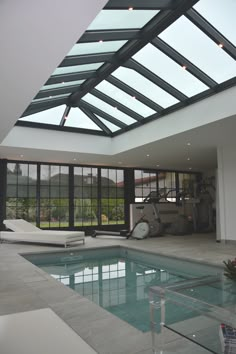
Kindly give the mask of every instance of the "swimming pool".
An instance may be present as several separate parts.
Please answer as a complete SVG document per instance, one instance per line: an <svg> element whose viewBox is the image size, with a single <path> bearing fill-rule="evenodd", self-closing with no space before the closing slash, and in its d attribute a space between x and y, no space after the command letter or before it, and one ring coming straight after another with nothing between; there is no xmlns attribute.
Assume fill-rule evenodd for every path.
<svg viewBox="0 0 236 354"><path fill-rule="evenodd" d="M26 258L65 285L71 288L79 293L133 326L144 332L150 330L149 305L149 288L154 285L165 286L178 283L185 280L192 279L208 275L217 275L222 273L222 268L163 256L151 253L142 252L122 247L108 247L110 248L94 249L88 250L27 255ZM236 304L236 298L235 291L227 290L227 281L222 290L222 284L207 285L201 286L190 293L191 289L186 289L185 293L207 302L220 306L226 307L230 304ZM185 319L192 314L185 314L179 307L169 306L167 315L169 324Z"/></svg>

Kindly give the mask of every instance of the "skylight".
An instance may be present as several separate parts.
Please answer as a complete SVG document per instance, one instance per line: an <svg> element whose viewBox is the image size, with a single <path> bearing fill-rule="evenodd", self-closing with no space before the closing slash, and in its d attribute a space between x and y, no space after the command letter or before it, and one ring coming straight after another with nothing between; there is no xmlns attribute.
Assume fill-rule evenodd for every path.
<svg viewBox="0 0 236 354"><path fill-rule="evenodd" d="M236 72L236 61L232 58L215 43L189 20L183 16L160 34L160 38L167 42L172 47L211 77L217 82L220 83L235 76Z"/></svg>
<svg viewBox="0 0 236 354"><path fill-rule="evenodd" d="M99 14L88 28L88 30L97 30L124 29L128 29L141 28L156 15L160 11L154 10L141 10L143 11L135 10L131 11L127 10L102 10L100 14Z"/></svg>
<svg viewBox="0 0 236 354"><path fill-rule="evenodd" d="M57 129L63 129L88 132L112 136L125 132L182 107L188 106L199 100L236 85L236 35L235 26L236 0L205 0L157 1L138 0L133 3L127 0L110 0L94 20L54 71L40 90L17 123L20 125L22 121L27 121L30 126L47 124L58 125Z"/></svg>

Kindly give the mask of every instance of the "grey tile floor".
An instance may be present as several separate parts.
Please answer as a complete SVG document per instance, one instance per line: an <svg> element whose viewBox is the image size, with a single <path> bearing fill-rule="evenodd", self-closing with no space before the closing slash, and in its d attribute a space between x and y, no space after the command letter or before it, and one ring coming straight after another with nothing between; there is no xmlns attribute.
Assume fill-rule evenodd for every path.
<svg viewBox="0 0 236 354"><path fill-rule="evenodd" d="M152 353L150 333L143 333L66 287L23 258L20 254L34 252L64 251L64 248L36 245L9 243L1 243L0 248L0 316L8 314L43 308L50 308L98 353L103 354L147 354ZM95 238L86 237L85 245L78 244L69 249L81 249L120 245L184 259L188 259L223 266L223 260L231 259L236 256L236 245L215 243L215 234L198 234L185 236L167 236L137 241L137 240L116 239L111 237ZM164 354L177 353L199 354L205 352L182 339L172 336Z"/></svg>

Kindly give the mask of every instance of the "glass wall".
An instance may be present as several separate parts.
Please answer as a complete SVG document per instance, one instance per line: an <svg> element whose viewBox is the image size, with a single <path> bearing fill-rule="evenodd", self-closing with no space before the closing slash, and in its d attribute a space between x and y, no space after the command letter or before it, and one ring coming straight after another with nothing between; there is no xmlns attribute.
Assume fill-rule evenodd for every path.
<svg viewBox="0 0 236 354"><path fill-rule="evenodd" d="M124 172L123 170L102 168L101 171L101 225L114 224L124 224L125 215L124 214Z"/></svg>
<svg viewBox="0 0 236 354"><path fill-rule="evenodd" d="M123 169L86 166L70 166L40 163L14 162L8 161L7 166L6 207L6 218L10 219L17 218L22 218L42 228L96 227L109 225L116 226L128 224L128 218L125 214L125 208L128 209L128 202L142 202L152 192L161 194L160 202L181 202L181 193L185 193L185 199L194 195L197 179L197 173L187 173L166 171L134 170L134 180L129 177L133 174L131 169L125 174ZM126 180L130 182L128 187L126 184Z"/></svg>
<svg viewBox="0 0 236 354"><path fill-rule="evenodd" d="M180 194L182 193L187 197L192 197L190 198L196 197L197 177L197 175L192 173L180 173L178 174L179 180L179 188Z"/></svg>
<svg viewBox="0 0 236 354"><path fill-rule="evenodd" d="M45 227L49 228L58 227L69 227L69 166L44 165L40 165L40 227Z"/></svg>
<svg viewBox="0 0 236 354"><path fill-rule="evenodd" d="M163 171L158 173L158 189L159 193L162 197L160 200L160 202L175 202L176 200L176 191L177 193L176 186L176 173L174 172L165 172Z"/></svg>
<svg viewBox="0 0 236 354"><path fill-rule="evenodd" d="M158 192L159 202L175 202L177 201L182 192L190 194L193 198L195 192L194 189L196 184L197 178L197 173L184 173L171 171L167 171L149 172L145 170L134 170L135 198L135 202L143 202L148 195L152 192Z"/></svg>
<svg viewBox="0 0 236 354"><path fill-rule="evenodd" d="M37 165L35 164L7 163L7 180L6 203L6 219L13 219L20 218L25 219L33 223L36 223L36 210L37 206L36 199L37 169Z"/></svg>
<svg viewBox="0 0 236 354"><path fill-rule="evenodd" d="M74 226L87 226L98 225L98 168L82 167L74 167Z"/></svg>
<svg viewBox="0 0 236 354"><path fill-rule="evenodd" d="M158 186L157 179L157 173L155 172L146 171L142 170L135 170L134 176L135 192L135 202L143 202L146 197L152 192L157 190Z"/></svg>

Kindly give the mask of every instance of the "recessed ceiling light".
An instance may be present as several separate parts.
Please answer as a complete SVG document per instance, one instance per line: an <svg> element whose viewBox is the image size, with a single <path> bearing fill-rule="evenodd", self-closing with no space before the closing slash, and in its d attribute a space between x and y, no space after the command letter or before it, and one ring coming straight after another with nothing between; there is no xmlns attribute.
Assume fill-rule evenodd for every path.
<svg viewBox="0 0 236 354"><path fill-rule="evenodd" d="M192 144L189 142L187 142L187 145L190 146Z"/></svg>
<svg viewBox="0 0 236 354"><path fill-rule="evenodd" d="M148 154L145 156L150 157L150 155Z"/></svg>
<svg viewBox="0 0 236 354"><path fill-rule="evenodd" d="M65 116L64 119L67 120L68 118L68 116Z"/></svg>
<svg viewBox="0 0 236 354"><path fill-rule="evenodd" d="M221 43L220 43L217 45L221 48L223 48L223 44Z"/></svg>
<svg viewBox="0 0 236 354"><path fill-rule="evenodd" d="M133 99L136 99L136 96L132 96Z"/></svg>
<svg viewBox="0 0 236 354"><path fill-rule="evenodd" d="M135 8L132 7L129 7L128 10L131 11Z"/></svg>
<svg viewBox="0 0 236 354"><path fill-rule="evenodd" d="M75 158L72 160L76 161L78 159Z"/></svg>
<svg viewBox="0 0 236 354"><path fill-rule="evenodd" d="M122 162L120 161L117 163L122 164Z"/></svg>
<svg viewBox="0 0 236 354"><path fill-rule="evenodd" d="M25 156L23 155L22 153L20 156L21 158Z"/></svg>
<svg viewBox="0 0 236 354"><path fill-rule="evenodd" d="M188 157L187 160L190 161L190 157Z"/></svg>
<svg viewBox="0 0 236 354"><path fill-rule="evenodd" d="M161 165L157 164L156 167L159 167Z"/></svg>
<svg viewBox="0 0 236 354"><path fill-rule="evenodd" d="M103 43L103 40L99 40L99 43Z"/></svg>
<svg viewBox="0 0 236 354"><path fill-rule="evenodd" d="M64 80L63 82L60 83L65 84Z"/></svg>
<svg viewBox="0 0 236 354"><path fill-rule="evenodd" d="M189 167L189 170L192 170L192 167Z"/></svg>
<svg viewBox="0 0 236 354"><path fill-rule="evenodd" d="M186 67L188 66L184 65L181 67L185 70L188 68Z"/></svg>

